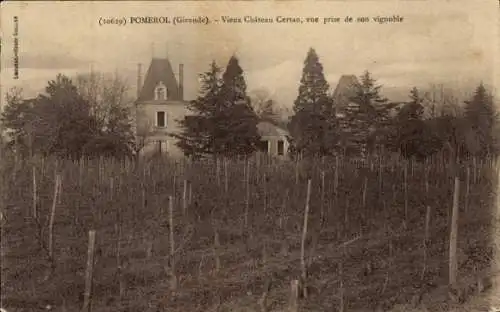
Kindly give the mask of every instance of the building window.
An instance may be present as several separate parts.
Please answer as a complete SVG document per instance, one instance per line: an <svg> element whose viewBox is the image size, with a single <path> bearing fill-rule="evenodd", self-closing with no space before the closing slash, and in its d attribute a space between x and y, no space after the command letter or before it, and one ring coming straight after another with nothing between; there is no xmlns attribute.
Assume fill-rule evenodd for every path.
<svg viewBox="0 0 500 312"><path fill-rule="evenodd" d="M168 151L168 141L164 140L159 140L158 142L157 140L158 150L159 154L163 155L167 153Z"/></svg>
<svg viewBox="0 0 500 312"><path fill-rule="evenodd" d="M259 143L259 150L260 150L265 153L269 153L269 142L266 140L261 140Z"/></svg>
<svg viewBox="0 0 500 312"><path fill-rule="evenodd" d="M166 100L167 98L167 89L163 82L159 82L155 89L155 100Z"/></svg>
<svg viewBox="0 0 500 312"><path fill-rule="evenodd" d="M166 112L162 111L158 111L156 115L156 126L161 128L165 128L167 124L167 117Z"/></svg>
<svg viewBox="0 0 500 312"><path fill-rule="evenodd" d="M277 154L280 156L284 155L284 141L282 140L278 140L277 143Z"/></svg>

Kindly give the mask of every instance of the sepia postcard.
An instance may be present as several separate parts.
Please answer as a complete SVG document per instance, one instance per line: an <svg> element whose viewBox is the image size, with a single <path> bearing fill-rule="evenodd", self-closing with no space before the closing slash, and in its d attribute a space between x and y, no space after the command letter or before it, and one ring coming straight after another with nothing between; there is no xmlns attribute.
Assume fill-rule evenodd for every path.
<svg viewBox="0 0 500 312"><path fill-rule="evenodd" d="M262 311L500 311L500 4L495 0L461 1L206 1L5 1L0 6L0 123L1 311Z"/></svg>

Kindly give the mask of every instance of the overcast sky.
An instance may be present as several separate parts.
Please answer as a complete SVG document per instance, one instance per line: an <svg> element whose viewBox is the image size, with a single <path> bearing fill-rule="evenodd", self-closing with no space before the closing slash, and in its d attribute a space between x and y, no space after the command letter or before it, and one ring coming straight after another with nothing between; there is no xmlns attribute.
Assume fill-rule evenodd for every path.
<svg viewBox="0 0 500 312"><path fill-rule="evenodd" d="M23 87L26 96L32 96L43 90L47 82L59 73L73 75L93 68L105 72L119 71L135 89L137 63L144 63L144 73L153 54L158 57L168 54L174 68L180 63L185 63L185 94L190 99L196 97L198 86L197 74L207 69L212 58L224 66L232 53L237 55L245 72L249 90L265 88L283 105L291 106L296 96L304 59L310 46L315 48L324 67L327 78L333 89L342 73L360 75L366 68L383 84L388 95L397 97L413 86L425 86L431 83L443 83L447 85L468 88L482 81L490 85L499 85L495 80L495 53L500 54L498 37L497 8L495 1L375 1L323 2L317 1L201 2L102 2L14 2L2 3L1 20L2 42L2 64L1 80L2 92L13 86ZM219 19L223 15L242 17L246 15L267 17L284 16L314 16L325 17L366 16L370 17L399 15L404 17L403 23L391 24L337 24L333 25L257 24L164 25L160 24L119 26L115 25L98 26L99 17L162 16L199 16ZM19 60L19 80L13 80L13 16L18 16Z"/></svg>

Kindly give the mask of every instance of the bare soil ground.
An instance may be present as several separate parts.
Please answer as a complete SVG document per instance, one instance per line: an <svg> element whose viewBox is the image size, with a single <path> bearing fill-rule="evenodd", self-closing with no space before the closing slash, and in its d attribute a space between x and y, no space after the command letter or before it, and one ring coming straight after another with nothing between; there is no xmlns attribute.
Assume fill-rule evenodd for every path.
<svg viewBox="0 0 500 312"><path fill-rule="evenodd" d="M448 256L449 222L453 196L453 172L444 162L414 163L374 162L366 167L348 160L313 163L297 168L294 164L252 163L248 170L243 162L224 165L193 164L175 165L169 162L157 161L137 168L115 162L59 163L62 185L61 198L57 200L54 227L54 262L47 259L48 222L54 196L55 162L49 160L36 164L38 220L33 217L33 192L32 167L28 163L15 165L7 161L2 166L3 183L2 258L2 307L10 311L57 311L78 311L82 306L89 229L95 229L97 234L92 311L262 311L259 303L267 283L271 283L267 301L267 311L286 311L289 302L291 281L300 277L300 249L307 181L310 177L313 186L306 244L308 297L299 299L299 311L340 311L342 300L345 304L343 311L487 311L487 299L497 298L492 292L490 262L494 255L491 237L492 209L498 187L491 163L468 164L461 169L458 257L460 290L456 296L450 295L448 288ZM174 224L175 256L170 257L169 195L174 197ZM423 243L427 205L431 211L425 263ZM176 289L171 286L173 262L175 263ZM245 211L248 206L248 223L245 228ZM188 187L184 193L184 179L189 181ZM220 267L217 271L216 255L219 255ZM183 213L184 196L188 209ZM216 231L219 243L214 243Z"/></svg>

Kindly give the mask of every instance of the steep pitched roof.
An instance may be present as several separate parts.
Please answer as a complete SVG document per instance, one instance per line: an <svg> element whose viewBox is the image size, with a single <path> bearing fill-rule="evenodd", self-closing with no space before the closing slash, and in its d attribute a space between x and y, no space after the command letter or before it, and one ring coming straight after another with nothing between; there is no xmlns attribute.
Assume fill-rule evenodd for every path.
<svg viewBox="0 0 500 312"><path fill-rule="evenodd" d="M268 121L262 121L257 124L257 126L258 132L260 136L267 137L283 137L288 135L288 132L280 127L279 127Z"/></svg>
<svg viewBox="0 0 500 312"><path fill-rule="evenodd" d="M335 104L337 108L343 108L349 104L351 98L356 94L356 90L360 85L356 76L352 75L342 75L334 91L333 95L333 99Z"/></svg>
<svg viewBox="0 0 500 312"><path fill-rule="evenodd" d="M170 61L167 59L153 58L146 74L142 88L139 96L138 101L146 101L154 99L154 89L161 80L164 83L167 89L168 96L168 100L181 100L179 93L179 88L178 83L172 68Z"/></svg>

